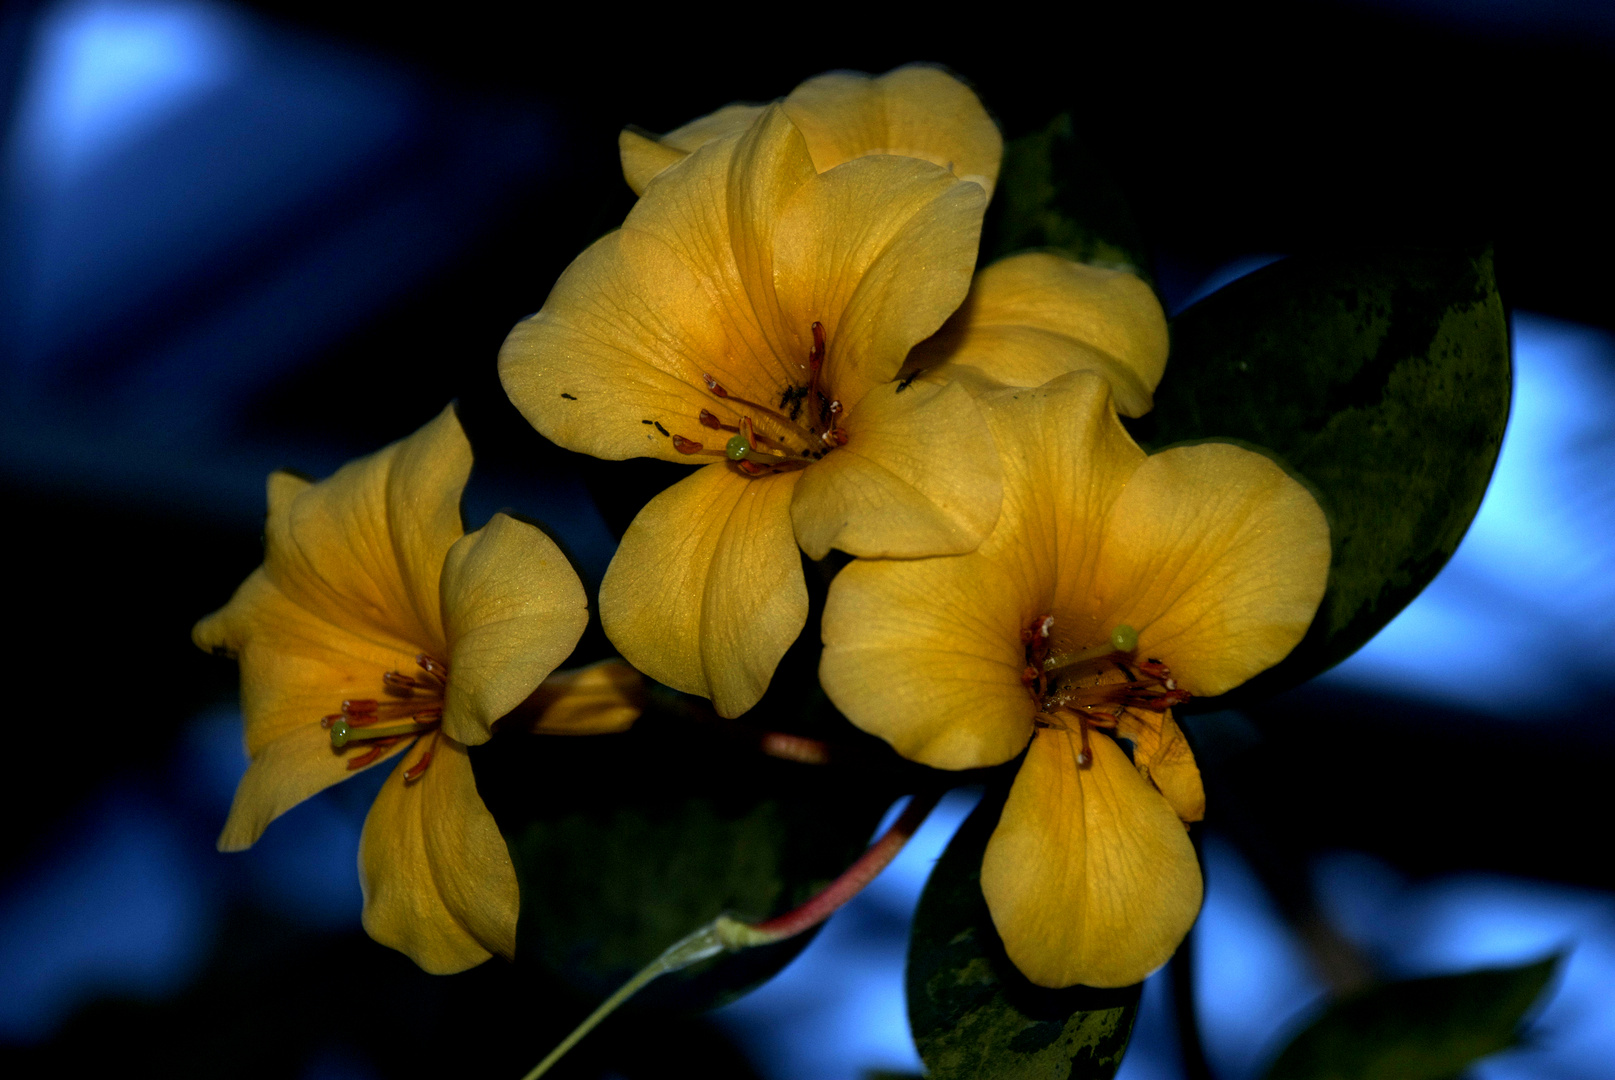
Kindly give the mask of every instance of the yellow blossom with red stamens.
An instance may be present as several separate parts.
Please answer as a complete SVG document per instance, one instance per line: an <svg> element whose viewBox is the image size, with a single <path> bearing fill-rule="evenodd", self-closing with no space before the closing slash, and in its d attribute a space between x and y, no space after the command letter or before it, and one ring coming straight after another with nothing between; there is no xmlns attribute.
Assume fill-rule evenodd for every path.
<svg viewBox="0 0 1615 1080"><path fill-rule="evenodd" d="M653 499L631 524L601 586L600 605L605 631L629 663L671 687L709 697L720 714L736 716L760 699L781 656L806 624L808 600L797 548L820 560L834 547L860 556L905 558L971 551L990 531L998 513L1001 471L986 422L965 387L897 378L911 347L936 331L968 293L990 181L1002 144L969 90L933 69L904 69L879 81L835 75L822 87L857 85L809 110L820 134L786 102L746 112L744 126L718 124L656 173L621 229L593 244L563 274L540 312L514 328L500 356L501 378L512 400L541 433L565 447L612 460L644 455L706 466ZM938 83L973 120L944 133L952 160L972 162L972 180L926 157L875 151L909 148L925 109L905 95L936 96ZM828 136L857 121L871 140Z"/></svg>
<svg viewBox="0 0 1615 1080"><path fill-rule="evenodd" d="M518 895L514 868L500 833L476 789L466 747L487 741L494 723L527 700L578 641L587 621L586 596L566 558L540 530L501 513L472 534L463 533L459 501L471 467L471 450L451 407L412 436L348 465L318 484L281 472L269 477L265 559L222 609L199 622L192 634L199 647L239 657L248 766L217 845L226 852L250 847L273 819L311 795L385 759L400 758L366 818L359 852L365 928L373 938L410 955L424 970L447 974L514 951ZM622 729L623 708L595 708L565 717L565 731Z"/></svg>
<svg viewBox="0 0 1615 1080"><path fill-rule="evenodd" d="M972 554L906 561L856 560L831 585L823 624L822 684L841 712L912 759L946 770L993 766L1026 752L983 860L981 888L1010 958L1031 981L1048 987L1131 985L1168 960L1200 909L1203 883L1183 823L1200 819L1204 802L1197 768L1170 709L1190 696L1219 695L1279 661L1301 640L1321 600L1331 555L1327 522L1311 494L1266 458L1235 446L1207 443L1146 456L1120 426L1103 376L1079 370L1034 389L1002 389L982 396L1006 468L1001 516L992 535Z"/></svg>

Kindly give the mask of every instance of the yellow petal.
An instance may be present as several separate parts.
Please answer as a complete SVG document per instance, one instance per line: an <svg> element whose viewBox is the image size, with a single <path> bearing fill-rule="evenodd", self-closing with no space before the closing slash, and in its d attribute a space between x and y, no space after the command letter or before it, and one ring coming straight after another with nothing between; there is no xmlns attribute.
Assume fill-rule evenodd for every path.
<svg viewBox="0 0 1615 1080"><path fill-rule="evenodd" d="M977 273L968 299L939 333L916 348L909 365L927 367L944 362L976 369L1007 386L1038 386L1067 371L1092 370L1103 374L1112 387L1117 409L1127 416L1141 416L1153 406L1153 392L1164 371L1168 351L1167 320L1152 290L1133 274L1091 267L1050 253L1032 252L1006 258Z"/></svg>
<svg viewBox="0 0 1615 1080"><path fill-rule="evenodd" d="M493 724L527 698L552 670L571 653L588 622L587 601L581 582L558 547L538 528L497 513L485 527L461 538L449 549L441 575L442 604L450 653L443 731L459 742L474 745L488 740Z"/></svg>
<svg viewBox="0 0 1615 1080"><path fill-rule="evenodd" d="M1020 677L1026 661L1018 633L1037 603L1020 582L975 554L908 561L856 561L841 570L831 585L822 622L824 645L819 680L832 702L857 726L888 741L902 756L939 768L959 769L997 765L1018 755L1032 732L1033 705Z"/></svg>
<svg viewBox="0 0 1615 1080"><path fill-rule="evenodd" d="M462 535L459 502L472 463L471 449L451 406L414 434L374 454L345 465L327 480L301 487L271 478L271 510L265 526L266 553L264 568L271 580L299 607L390 647L402 641L417 650L436 651L445 648L437 582L447 550Z"/></svg>
<svg viewBox="0 0 1615 1080"><path fill-rule="evenodd" d="M631 523L599 589L604 631L625 659L647 675L679 690L711 698L720 715L734 717L747 710L762 696L781 657L805 625L808 601L789 510L799 471L750 480L723 463L704 468L657 495Z"/></svg>
<svg viewBox="0 0 1615 1080"><path fill-rule="evenodd" d="M478 793L466 749L448 737L418 740L385 783L364 824L359 853L360 880L364 895L363 925L373 939L407 954L428 973L448 974L474 967L494 953L510 958L514 955L519 896L515 871L502 836ZM430 765L416 782L407 782L404 773L429 750L433 755Z"/></svg>
<svg viewBox="0 0 1615 1080"><path fill-rule="evenodd" d="M863 557L914 557L969 552L978 546L996 523L1002 495L1001 471L991 433L972 396L961 387L917 381L905 388L891 382L868 393L843 424L850 441L806 469L793 497L792 514L797 540L811 559L823 559L832 547Z"/></svg>
<svg viewBox="0 0 1615 1080"><path fill-rule="evenodd" d="M1093 575L1093 594L1103 625L1128 624L1139 630L1138 654L1166 661L1180 684L1198 696L1221 694L1284 658L1305 634L1324 592L1330 559L1329 530L1313 496L1265 457L1228 444L1206 444L1169 450L1148 458L1136 471L1107 519L1101 556Z"/></svg>
<svg viewBox="0 0 1615 1080"><path fill-rule="evenodd" d="M240 851L251 847L274 819L313 795L364 770L349 770L348 762L368 749L362 744L351 745L340 753L332 749L329 733L316 722L304 721L258 749L236 790L228 818L217 842L218 850L226 852ZM407 749L403 743L384 752L368 769ZM328 703L327 712L337 703Z"/></svg>
<svg viewBox="0 0 1615 1080"><path fill-rule="evenodd" d="M1035 984L1056 988L1079 984L1111 988L1136 983L1167 961L1190 928L1202 902L1202 882L1194 852L1181 823L1165 799L1140 777L1121 749L1105 735L1092 735L1093 764L1088 769L1077 766L1078 741L1073 734L1046 728L1033 740L984 856L981 878L983 894L1010 959Z"/></svg>
<svg viewBox="0 0 1615 1080"><path fill-rule="evenodd" d="M530 730L536 734L565 735L592 735L618 733L629 729L642 713L645 696L644 677L635 669L620 659L608 659L585 667L555 672L538 689L530 700L538 715Z"/></svg>
<svg viewBox="0 0 1615 1080"><path fill-rule="evenodd" d="M911 64L875 78L860 73L834 72L812 78L798 86L785 101L785 110L805 135L817 169L822 173L848 160L871 154L893 154L919 158L951 170L959 178L976 182L990 194L998 174L1003 145L1001 134L975 95L967 86L939 68Z"/></svg>
<svg viewBox="0 0 1615 1080"><path fill-rule="evenodd" d="M1118 733L1134 743L1133 761L1141 776L1152 783L1163 795L1183 822L1195 822L1204 819L1205 797L1200 775L1187 740L1169 711L1157 714L1129 708L1118 721Z"/></svg>
<svg viewBox="0 0 1615 1080"><path fill-rule="evenodd" d="M763 110L765 106L736 103L727 106L662 136L653 136L627 128L619 135L619 147L625 179L636 194L643 195L651 180L672 165L677 163L708 142L739 134L746 130Z"/></svg>
<svg viewBox="0 0 1615 1080"><path fill-rule="evenodd" d="M500 377L513 402L542 434L565 447L612 460L644 455L687 463L700 462L675 450L672 435L698 442L710 434L697 423L703 408L728 417L727 408L707 391L704 376L711 375L732 394L755 401L777 400L779 388L802 380L810 345L797 342L810 328L804 323L788 344L776 339L780 319L773 298L772 233L779 206L813 173L801 136L775 109L739 138L720 139L701 148L638 201L621 230L597 241L566 269L540 312L515 327L500 353ZM737 155L745 174L730 176Z"/></svg>
<svg viewBox="0 0 1615 1080"><path fill-rule="evenodd" d="M825 375L831 390L847 409L855 409L865 392L893 379L913 345L934 333L967 296L987 196L978 184L960 181L935 165L913 158L864 157L847 162L803 185L786 207L775 234L774 272L784 327L799 334L788 355L806 356L811 346L810 325L821 321L828 339Z"/></svg>

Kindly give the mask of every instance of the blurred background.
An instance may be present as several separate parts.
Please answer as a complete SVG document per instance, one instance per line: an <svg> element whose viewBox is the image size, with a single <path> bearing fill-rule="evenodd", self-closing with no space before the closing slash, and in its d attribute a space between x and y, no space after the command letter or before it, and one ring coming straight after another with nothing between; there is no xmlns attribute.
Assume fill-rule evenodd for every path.
<svg viewBox="0 0 1615 1080"><path fill-rule="evenodd" d="M429 1073L518 1076L547 1049L532 1025L546 1008L499 963L436 980L362 936L353 859L379 770L289 812L250 853L220 856L212 846L242 769L235 667L194 650L188 630L259 563L265 474L283 466L317 476L411 431L456 398L479 457L466 505L472 527L507 505L548 523L594 585L615 543L574 463L535 435L502 397L493 362L508 327L539 307L559 270L628 209L614 138L626 122L661 132L735 99L769 100L826 68L883 71L913 59L943 62L973 81L1010 136L1066 110L1125 188L1152 246L1168 311L1275 257L1350 243L1492 241L1515 334L1516 401L1493 487L1457 555L1430 589L1351 662L1257 710L1194 721L1208 791L1206 911L1191 938L1193 1011L1216 1080L1252 1078L1330 992L1388 979L1566 954L1561 976L1522 1046L1475 1068L1485 1079L1606 1077L1615 1053L1615 871L1604 819L1615 750L1615 317L1608 149L1615 96L1615 6L1571 0L1364 0L1290 7L1115 5L1036 22L1000 7L974 21L910 7L893 23L712 8L649 16L461 3L420 16L344 4L186 0L12 0L0 15L0 464L15 674L0 829L0 1067L9 1077L153 1062L167 1074L365 1079ZM972 799L952 796L904 855L776 981L723 1011L579 1057L573 1075L645 1076L696 1054L709 1075L814 1080L918 1071L901 997L906 928L925 875ZM1183 1055L1169 972L1149 981L1125 1080L1205 1075Z"/></svg>

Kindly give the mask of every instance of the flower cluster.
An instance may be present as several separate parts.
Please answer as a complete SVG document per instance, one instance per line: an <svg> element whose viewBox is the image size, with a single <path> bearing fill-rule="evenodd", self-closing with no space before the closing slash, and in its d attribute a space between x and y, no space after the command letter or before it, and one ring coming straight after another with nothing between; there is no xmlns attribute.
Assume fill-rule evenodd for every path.
<svg viewBox="0 0 1615 1080"><path fill-rule="evenodd" d="M1263 455L1211 443L1145 455L1118 419L1147 413L1167 362L1167 323L1152 290L1135 276L1032 251L976 269L980 232L1003 152L998 130L970 89L940 69L912 65L877 78L840 72L811 79L776 104L730 106L660 137L623 132L622 171L639 198L620 228L588 247L559 279L540 311L513 329L498 359L506 393L539 432L565 448L610 460L646 456L693 466L633 519L599 589L599 614L608 639L635 670L738 718L759 701L810 614L802 557L853 556L828 588L819 679L837 710L908 758L945 771L1021 762L982 867L982 890L1011 959L1041 986L1131 984L1168 959L1199 911L1202 881L1185 828L1204 812L1198 771L1172 710L1193 696L1219 695L1279 661L1302 639L1324 592L1329 528L1311 495ZM462 537L456 507L470 452L450 410L418 434L317 484L272 477L266 562L224 610L197 626L197 643L241 656L250 767L220 846L247 846L278 812L356 769L402 755L367 822L361 858L367 930L434 971L456 970L513 947L517 887L508 855L472 781L466 751L512 710L536 714L537 730L612 731L634 722L631 677L547 677L577 641L587 615L582 587L543 533L504 516Z"/></svg>

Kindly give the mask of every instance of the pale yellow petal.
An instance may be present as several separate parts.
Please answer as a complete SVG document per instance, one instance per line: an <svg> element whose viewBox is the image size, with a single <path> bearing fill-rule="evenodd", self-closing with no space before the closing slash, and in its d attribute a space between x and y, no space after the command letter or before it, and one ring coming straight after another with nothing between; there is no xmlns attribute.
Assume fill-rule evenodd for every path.
<svg viewBox="0 0 1615 1080"><path fill-rule="evenodd" d="M1134 743L1133 761L1141 776L1150 781L1164 796L1182 821L1195 822L1204 819L1205 797L1200 774L1187 740L1169 711L1158 714L1130 708L1119 720L1117 732Z"/></svg>
<svg viewBox="0 0 1615 1080"><path fill-rule="evenodd" d="M908 561L856 561L844 568L831 583L822 623L821 683L833 703L857 726L888 741L902 756L939 768L958 769L997 765L1020 753L1032 731L1033 704L1021 680L1026 656L1018 634L1039 603L1018 581L978 554Z"/></svg>
<svg viewBox="0 0 1615 1080"><path fill-rule="evenodd" d="M1091 736L1092 766L1077 766L1078 741L1074 734L1047 728L1034 737L985 854L981 877L982 890L1009 957L1034 984L1056 988L1079 984L1113 988L1137 983L1168 960L1193 923L1202 901L1202 882L1194 852L1181 822L1165 798L1140 777L1121 749L1105 735Z"/></svg>
<svg viewBox="0 0 1615 1080"><path fill-rule="evenodd" d="M443 723L445 733L460 742L473 745L488 740L494 723L524 701L572 651L588 622L587 599L577 575L555 543L536 527L497 513L486 526L461 538L449 550L442 571L442 604L449 646L449 678Z"/></svg>
<svg viewBox="0 0 1615 1080"><path fill-rule="evenodd" d="M1031 252L1002 260L977 273L969 296L940 332L917 347L908 362L911 367L928 367L944 362L976 369L1005 386L1038 386L1070 370L1094 370L1105 376L1112 388L1117 409L1127 416L1141 416L1153 406L1153 392L1164 371L1168 350L1166 318L1152 290L1133 274L1087 266L1051 253Z"/></svg>
<svg viewBox="0 0 1615 1080"><path fill-rule="evenodd" d="M619 136L619 149L625 179L636 194L643 195L651 180L707 143L743 133L764 110L762 105L734 103L663 135L656 136L633 129L624 129Z"/></svg>
<svg viewBox="0 0 1615 1080"><path fill-rule="evenodd" d="M514 867L501 834L477 791L466 748L446 737L419 739L385 783L367 817L361 839L359 857L360 878L364 896L363 925L374 940L405 953L430 974L449 974L475 966L494 953L510 958L514 956L519 895ZM431 763L417 781L407 781L404 772L432 752Z"/></svg>
<svg viewBox="0 0 1615 1080"><path fill-rule="evenodd" d="M817 169L822 172L857 157L876 153L916 157L951 170L960 178L977 182L990 194L998 174L1003 145L1000 133L974 93L957 79L936 67L909 65L875 78L854 72L835 72L812 78L798 86L785 101L785 110L805 135Z"/></svg>
<svg viewBox="0 0 1615 1080"><path fill-rule="evenodd" d="M345 465L329 478L290 493L284 481L271 481L271 510L265 526L265 572L293 602L331 622L390 646L403 641L418 650L438 651L444 643L437 581L446 552L462 533L459 502L472 463L471 449L451 406L414 434L374 454Z"/></svg>
<svg viewBox="0 0 1615 1080"><path fill-rule="evenodd" d="M348 763L369 748L357 743L339 751L332 749L329 733L316 722L304 721L258 749L237 787L229 814L216 845L220 851L231 852L250 848L274 819L320 791L365 770L351 770ZM406 745L401 743L385 751L376 761L363 768L371 768L406 750Z"/></svg>
<svg viewBox="0 0 1615 1080"><path fill-rule="evenodd" d="M915 158L865 157L846 162L802 186L785 210L775 233L774 272L785 329L797 335L787 354L806 357L812 346L811 325L820 321L828 338L825 378L832 394L850 411L872 387L891 381L914 345L934 333L967 296L987 196L979 184L960 181L939 167Z"/></svg>
<svg viewBox="0 0 1615 1080"><path fill-rule="evenodd" d="M659 141L690 154L710 142L744 133L766 109L766 105L746 103L731 103L712 113L684 125L660 137Z"/></svg>
<svg viewBox="0 0 1615 1080"><path fill-rule="evenodd" d="M761 698L781 657L806 624L807 595L790 518L790 501L800 472L749 480L726 464L713 464L680 481L653 499L631 523L600 587L600 610L605 632L624 658L647 675L679 690L708 697L722 716L738 716Z"/></svg>
<svg viewBox="0 0 1615 1080"><path fill-rule="evenodd" d="M990 429L971 395L961 386L943 386L920 379L905 387L892 382L871 391L847 417L848 443L807 468L794 494L792 513L797 540L811 559L823 559L832 547L863 557L916 557L973 551L992 530L1002 497L1001 471Z"/></svg>
<svg viewBox="0 0 1615 1080"><path fill-rule="evenodd" d="M1223 443L1172 449L1148 458L1137 470L1107 518L1101 556L1091 581L1102 624L1128 623L1139 631L1139 655L1164 660L1182 686L1199 696L1221 694L1281 660L1304 636L1324 592L1330 559L1329 529L1320 508L1307 490L1264 456Z"/></svg>
<svg viewBox="0 0 1615 1080"><path fill-rule="evenodd" d="M535 692L528 704L538 713L529 730L536 734L563 735L593 735L619 733L630 728L642 713L645 699L644 677L639 672L621 659L608 659L585 667L555 672Z"/></svg>

